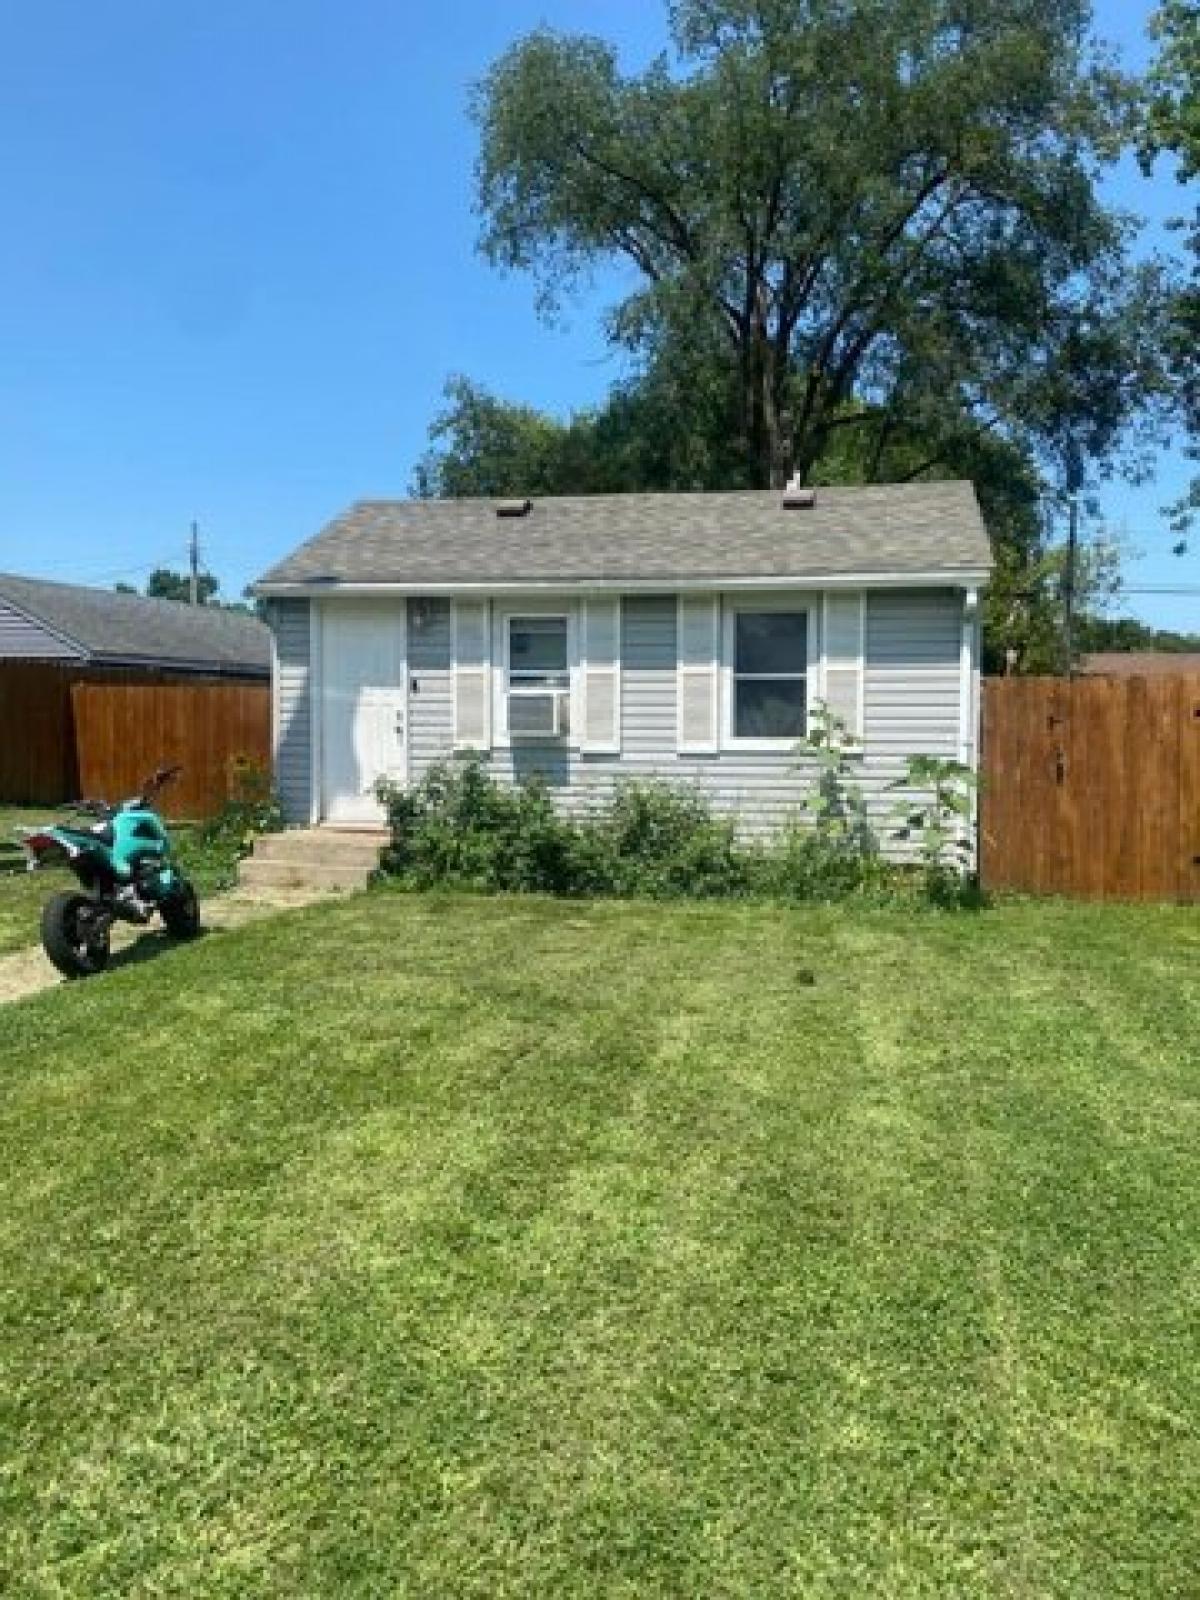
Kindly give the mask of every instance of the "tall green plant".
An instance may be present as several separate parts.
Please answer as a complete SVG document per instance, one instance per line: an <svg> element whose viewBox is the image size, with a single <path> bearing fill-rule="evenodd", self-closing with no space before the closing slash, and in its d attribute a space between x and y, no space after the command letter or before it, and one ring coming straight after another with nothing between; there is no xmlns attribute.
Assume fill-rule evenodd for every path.
<svg viewBox="0 0 1200 1600"><path fill-rule="evenodd" d="M801 771L817 770L814 790L801 802L818 838L830 850L861 856L876 855L878 847L867 813L866 801L856 775L855 758L861 754L861 743L851 734L845 720L832 711L825 702L817 701L809 709L807 733L797 746Z"/></svg>
<svg viewBox="0 0 1200 1600"><path fill-rule="evenodd" d="M923 754L909 756L905 776L888 785L889 789L905 791L905 797L895 808L896 824L889 835L899 842L916 843L928 896L936 901L960 897L973 865L974 847L972 824L977 776L960 761Z"/></svg>
<svg viewBox="0 0 1200 1600"><path fill-rule="evenodd" d="M234 846L241 855L248 854L257 835L281 831L285 824L271 769L245 755L236 755L230 759L227 768L227 801L219 812L202 824L198 834L204 843L222 842Z"/></svg>

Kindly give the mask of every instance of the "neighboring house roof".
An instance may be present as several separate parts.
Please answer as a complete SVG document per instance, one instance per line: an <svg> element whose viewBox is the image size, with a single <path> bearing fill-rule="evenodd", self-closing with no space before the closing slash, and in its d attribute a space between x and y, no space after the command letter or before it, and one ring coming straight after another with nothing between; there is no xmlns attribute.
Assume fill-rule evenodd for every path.
<svg viewBox="0 0 1200 1600"><path fill-rule="evenodd" d="M1087 654L1082 657L1081 669L1086 675L1126 676L1159 676L1177 674L1200 674L1200 652L1130 651L1126 652L1102 652Z"/></svg>
<svg viewBox="0 0 1200 1600"><path fill-rule="evenodd" d="M817 488L812 506L785 508L783 491L590 495L533 499L527 514L513 514L515 504L484 499L358 502L258 580L261 590L335 583L430 585L549 583L713 581L883 574L978 578L992 567L990 548L973 487L964 480L875 486Z"/></svg>
<svg viewBox="0 0 1200 1600"><path fill-rule="evenodd" d="M141 665L206 672L267 676L270 670L270 630L249 614L24 577L0 573L0 605L7 604L51 634L58 647L40 654L75 657L105 665Z"/></svg>

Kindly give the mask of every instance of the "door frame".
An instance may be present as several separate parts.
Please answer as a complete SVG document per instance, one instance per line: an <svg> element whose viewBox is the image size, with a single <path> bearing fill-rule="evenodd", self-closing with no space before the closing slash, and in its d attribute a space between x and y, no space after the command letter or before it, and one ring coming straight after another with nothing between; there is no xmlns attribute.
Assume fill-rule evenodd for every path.
<svg viewBox="0 0 1200 1600"><path fill-rule="evenodd" d="M331 604L351 609L364 599L396 603L396 619L399 632L397 693L400 697L404 716L403 769L399 780L407 785L411 769L411 701L408 662L408 604L404 596L336 597L310 601L310 765L309 822L314 826L324 823L325 759L324 725L326 698L325 666L327 654L325 640L327 614ZM384 825L382 818L380 823L338 823L340 827L375 827Z"/></svg>

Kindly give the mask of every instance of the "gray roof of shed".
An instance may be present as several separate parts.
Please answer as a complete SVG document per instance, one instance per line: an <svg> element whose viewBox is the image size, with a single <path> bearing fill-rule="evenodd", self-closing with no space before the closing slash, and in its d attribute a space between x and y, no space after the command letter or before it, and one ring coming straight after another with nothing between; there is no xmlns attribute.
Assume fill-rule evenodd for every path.
<svg viewBox="0 0 1200 1600"><path fill-rule="evenodd" d="M964 480L875 486L818 488L812 508L784 509L781 491L593 495L537 498L525 517L497 517L495 500L360 501L257 580L261 586L348 583L456 584L699 580L810 577L876 573L903 574L979 573L992 565L990 547L972 485Z"/></svg>
<svg viewBox="0 0 1200 1600"><path fill-rule="evenodd" d="M1200 652L1177 652L1145 650L1124 652L1116 651L1087 653L1082 657L1081 668L1084 674L1128 677L1135 676L1200 675Z"/></svg>
<svg viewBox="0 0 1200 1600"><path fill-rule="evenodd" d="M270 671L270 631L261 621L246 613L152 598L0 573L0 597L76 646L88 660L108 664L134 664L219 673L265 675Z"/></svg>

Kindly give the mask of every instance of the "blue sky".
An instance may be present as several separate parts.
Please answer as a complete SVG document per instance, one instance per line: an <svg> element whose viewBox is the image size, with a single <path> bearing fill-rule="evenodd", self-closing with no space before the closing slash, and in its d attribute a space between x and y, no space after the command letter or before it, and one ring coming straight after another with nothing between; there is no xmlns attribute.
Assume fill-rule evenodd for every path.
<svg viewBox="0 0 1200 1600"><path fill-rule="evenodd" d="M614 37L633 66L662 44L662 8L651 0L408 0L293 0L107 0L103 6L40 0L38 6L5 6L0 31L0 568L101 583L142 579L154 564L182 565L190 518L199 519L204 554L230 594L353 498L404 494L447 375L461 370L511 396L561 411L597 399L618 371L598 334L594 304L580 304L554 329L538 322L528 281L498 277L476 254L471 181L475 137L464 112L468 87L510 40L542 21ZM1159 508L1187 477L1181 461L1167 458L1154 484L1109 492L1105 508L1147 555L1128 564L1131 584L1200 584L1200 557L1172 558ZM1184 199L1166 176L1148 184L1130 163L1112 181L1113 198L1162 222ZM1103 0L1100 25L1134 66L1146 58L1143 6ZM1200 596L1132 596L1128 608L1162 624L1200 628Z"/></svg>

